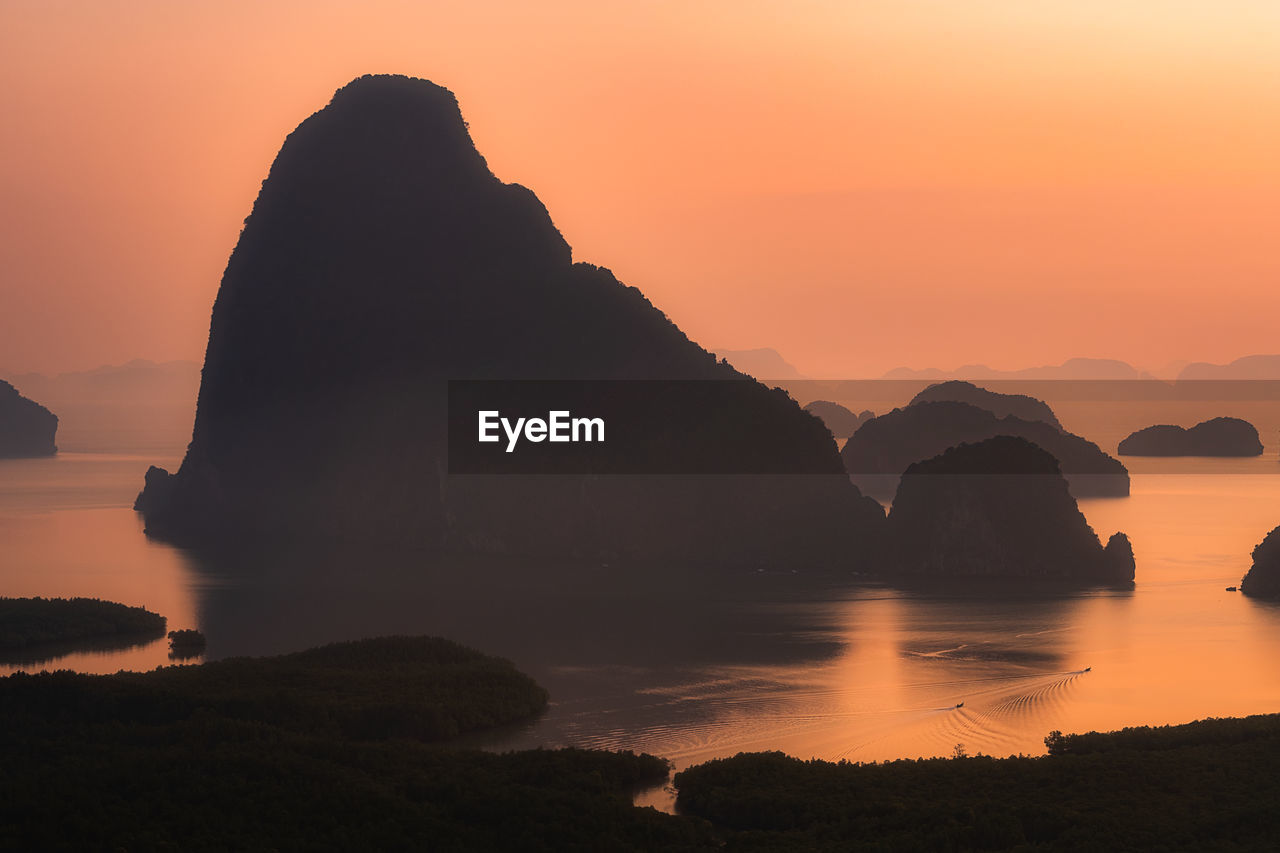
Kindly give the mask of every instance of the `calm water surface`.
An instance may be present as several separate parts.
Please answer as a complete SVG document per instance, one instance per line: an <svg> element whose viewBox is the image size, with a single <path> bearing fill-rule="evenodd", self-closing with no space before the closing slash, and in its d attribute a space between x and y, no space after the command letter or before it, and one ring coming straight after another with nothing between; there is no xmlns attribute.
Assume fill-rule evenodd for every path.
<svg viewBox="0 0 1280 853"><path fill-rule="evenodd" d="M261 553L229 565L147 541L130 506L149 464L177 465L181 441L143 452L67 452L47 460L0 461L0 595L93 596L144 606L168 616L170 627L198 627L209 636L208 657L284 652L333 640L399 632L438 633L512 659L551 690L553 707L536 723L482 738L481 746L501 748L568 745L645 750L672 758L678 767L744 750L778 749L802 757L865 760L952 753L955 747L996 755L1042 752L1045 734L1280 710L1280 609L1225 591L1248 570L1250 550L1280 521L1280 474L1273 448L1261 459L1170 464L1170 474L1149 460L1137 469L1131 498L1084 500L1080 506L1102 539L1121 529L1132 538L1139 568L1136 589L1065 594L929 594L856 582L813 581L788 571L745 576L712 594L677 579L617 581L605 568L558 572L554 589L539 579L556 567L506 566L366 551L354 554ZM164 640L130 648L76 653L45 661L0 663L0 670L66 668L94 672L150 668L168 663Z"/></svg>

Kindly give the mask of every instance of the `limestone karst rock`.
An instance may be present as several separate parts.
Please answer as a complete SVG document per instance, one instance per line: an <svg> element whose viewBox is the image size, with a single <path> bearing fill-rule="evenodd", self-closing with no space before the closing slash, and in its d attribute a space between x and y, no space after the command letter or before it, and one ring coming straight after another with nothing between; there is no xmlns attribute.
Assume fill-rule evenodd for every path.
<svg viewBox="0 0 1280 853"><path fill-rule="evenodd" d="M892 572L911 576L1025 578L1125 585L1134 579L1133 552L1123 533L1113 535L1105 549L1072 498L1056 460L1048 452L1020 437L1000 436L972 444L962 444L928 460L911 465L903 475L887 522L887 568Z"/></svg>
<svg viewBox="0 0 1280 853"><path fill-rule="evenodd" d="M963 402L936 401L918 403L886 413L862 425L841 450L847 470L855 482L873 490L886 478L892 481L913 463L931 458L961 443L971 443L1002 435L1020 436L1038 445L1058 460L1075 496L1128 496L1129 476L1125 466L1085 438L1058 429L1042 421L1029 421L1013 416L999 417L991 412Z"/></svg>
<svg viewBox="0 0 1280 853"><path fill-rule="evenodd" d="M21 395L15 387L0 379L0 458L38 457L54 455L57 451L55 440L58 424L58 417L41 405Z"/></svg>
<svg viewBox="0 0 1280 853"><path fill-rule="evenodd" d="M652 557L766 565L845 557L883 521L883 510L849 483L828 430L783 393L753 382L691 341L635 288L623 285L606 269L573 261L569 247L532 191L496 179L473 144L453 93L426 80L372 75L350 83L290 135L279 152L227 265L214 308L192 441L179 471L150 470L137 504L151 535L197 546L264 537L373 541L551 555ZM464 477L447 473L447 381L460 379L721 380L734 383L733 400L681 413L690 422L732 425L696 439L690 454L717 459L768 457L769 468L794 477ZM643 429L671 440L681 426L655 416Z"/></svg>
<svg viewBox="0 0 1280 853"><path fill-rule="evenodd" d="M1238 418L1218 417L1201 423L1188 429L1175 425L1156 425L1134 432L1120 442L1118 450L1119 455L1148 456L1248 457L1261 455L1264 450L1257 429L1248 422Z"/></svg>
<svg viewBox="0 0 1280 853"><path fill-rule="evenodd" d="M908 405L915 405L926 402L943 401L963 402L991 412L998 417L1012 415L1027 421L1042 421L1060 430L1062 426L1048 404L1034 397L1023 394L1008 394L991 391L969 382L954 380L934 384L915 395Z"/></svg>

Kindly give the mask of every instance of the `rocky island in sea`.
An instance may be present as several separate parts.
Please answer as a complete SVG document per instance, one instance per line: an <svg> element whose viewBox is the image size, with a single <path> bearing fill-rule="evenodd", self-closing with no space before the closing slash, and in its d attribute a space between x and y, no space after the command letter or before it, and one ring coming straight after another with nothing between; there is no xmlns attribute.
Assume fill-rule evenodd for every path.
<svg viewBox="0 0 1280 853"><path fill-rule="evenodd" d="M1270 532L1252 553L1252 565L1241 582L1240 589L1242 593L1259 598L1280 599L1280 526Z"/></svg>
<svg viewBox="0 0 1280 853"><path fill-rule="evenodd" d="M1237 418L1219 417L1198 424L1188 429L1175 425L1156 425L1134 432L1119 443L1118 450L1119 455L1144 456L1250 457L1262 455L1264 449L1257 430L1250 422Z"/></svg>
<svg viewBox="0 0 1280 853"><path fill-rule="evenodd" d="M21 395L15 387L6 381L0 380L0 458L18 458L50 456L56 454L57 449L55 441L58 424L58 417L40 404Z"/></svg>
<svg viewBox="0 0 1280 853"><path fill-rule="evenodd" d="M1011 415L1001 416L969 403L940 400L913 403L875 418L862 425L843 447L841 454L849 475L864 488L883 491L887 477L890 487L910 464L932 458L959 444L976 442L1002 435L1022 437L1049 452L1058 461L1075 497L1096 496L1127 496L1129 492L1129 474L1123 464L1105 453L1094 443L1040 420L1027 420Z"/></svg>
<svg viewBox="0 0 1280 853"><path fill-rule="evenodd" d="M607 269L579 262L532 191L497 179L476 150L452 92L423 79L368 75L349 84L290 134L274 162L227 265L214 306L192 440L177 473L151 468L136 503L150 535L200 548L261 538L373 542L597 559L658 558L737 566L843 562L883 523L883 510L849 482L828 429L785 394L754 382L690 340L636 289L620 283ZM447 382L459 380L723 380L732 390L680 414L682 423L725 425L690 431L685 455L714 460L750 459L780 476L461 476L448 473ZM683 428L655 415L651 423L630 424L634 432L680 442Z"/></svg>
<svg viewBox="0 0 1280 853"><path fill-rule="evenodd" d="M1049 405L1040 399L1025 394L1008 394L991 391L966 381L953 380L933 384L915 395L908 405L916 405L927 402L948 401L967 403L993 413L998 417L1013 416L1026 421L1042 421L1059 430L1064 429Z"/></svg>
<svg viewBox="0 0 1280 853"><path fill-rule="evenodd" d="M1016 578L1124 585L1134 580L1134 560L1130 543L1123 533L1115 533L1104 547L1080 511L1054 456L1021 437L1000 436L971 444L961 444L936 457L910 466L902 477L886 526L886 566L899 575L939 578L960 577Z"/></svg>

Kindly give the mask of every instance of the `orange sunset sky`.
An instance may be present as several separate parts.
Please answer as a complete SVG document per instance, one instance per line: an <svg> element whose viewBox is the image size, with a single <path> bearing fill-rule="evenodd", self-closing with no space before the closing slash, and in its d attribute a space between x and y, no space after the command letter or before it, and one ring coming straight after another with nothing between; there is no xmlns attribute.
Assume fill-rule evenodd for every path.
<svg viewBox="0 0 1280 853"><path fill-rule="evenodd" d="M53 372L141 358L201 358L218 280L262 179L286 134L348 80L363 73L395 72L430 78L456 92L478 146L498 176L537 192L580 259L603 265L643 291L695 339L711 348L773 347L810 376L876 375L898 365L951 367L973 361L1010 369L1082 356L1121 358L1151 369L1179 359L1220 361L1279 349L1273 334L1280 307L1280 4L1270 0L849 0L845 2L235 2L0 0L0 369Z"/></svg>

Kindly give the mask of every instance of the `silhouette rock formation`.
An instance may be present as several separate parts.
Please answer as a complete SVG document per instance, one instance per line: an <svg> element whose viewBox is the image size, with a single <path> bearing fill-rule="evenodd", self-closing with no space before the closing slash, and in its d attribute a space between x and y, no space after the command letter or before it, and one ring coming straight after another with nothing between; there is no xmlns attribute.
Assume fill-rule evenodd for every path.
<svg viewBox="0 0 1280 853"><path fill-rule="evenodd" d="M1201 362L1192 363L1184 367L1177 377L1177 381L1232 380L1280 380L1280 355L1253 355L1243 357L1224 365Z"/></svg>
<svg viewBox="0 0 1280 853"><path fill-rule="evenodd" d="M734 565L842 559L883 524L883 510L849 483L828 430L786 395L752 381L692 342L635 288L622 285L604 268L573 262L569 247L532 191L497 179L475 148L453 93L426 80L382 75L355 79L290 134L273 164L227 266L214 307L191 444L176 475L152 467L136 504L151 535L201 548L257 538L369 541L519 554L677 560ZM663 477L448 475L446 381L453 379L619 379L732 380L734 399L684 416L732 424L691 452L720 459L768 456L791 476ZM643 424L656 435L679 435L671 422Z"/></svg>
<svg viewBox="0 0 1280 853"><path fill-rule="evenodd" d="M1038 445L1057 459L1076 496L1127 496L1129 492L1129 475L1124 465L1104 452L1094 443L1039 420L1030 421L1010 415L1003 417L968 403L948 401L915 403L880 416L862 425L843 447L842 455L848 474L863 487L874 490L886 476L895 477L915 462L931 458L958 444L978 442L1001 435L1019 436Z"/></svg>
<svg viewBox="0 0 1280 853"><path fill-rule="evenodd" d="M1240 591L1255 598L1280 599L1280 526L1270 532L1252 552L1253 564L1240 583Z"/></svg>
<svg viewBox="0 0 1280 853"><path fill-rule="evenodd" d="M963 402L991 412L998 417L1014 416L1027 421L1042 421L1059 430L1064 429L1048 404L1034 397L1021 394L1006 394L992 391L962 380L952 380L932 385L918 393L907 405L914 405L925 402L946 401Z"/></svg>
<svg viewBox="0 0 1280 853"><path fill-rule="evenodd" d="M1153 378L1150 374L1139 370L1125 362L1111 359L1071 358L1060 365L1032 367L1013 370L999 370L981 364L967 365L948 371L936 368L916 369L901 367L889 371L883 375L882 379L943 379L988 380L1133 380Z"/></svg>
<svg viewBox="0 0 1280 853"><path fill-rule="evenodd" d="M910 465L902 477L887 523L888 565L896 573L940 577L1016 577L1112 584L1130 584L1134 577L1133 553L1126 535L1117 532L1104 548L1071 496L1056 459L1050 453L1021 437L1000 436L972 444L962 444L928 460Z"/></svg>
<svg viewBox="0 0 1280 853"><path fill-rule="evenodd" d="M55 442L58 423L58 417L41 405L21 395L14 386L0 379L0 458L44 457L56 454L57 448Z"/></svg>
<svg viewBox="0 0 1280 853"><path fill-rule="evenodd" d="M1249 457L1262 455L1264 450L1257 429L1245 420L1227 417L1219 417L1201 423L1189 429L1174 425L1156 425L1134 432L1119 443L1118 455L1147 456Z"/></svg>
<svg viewBox="0 0 1280 853"><path fill-rule="evenodd" d="M875 417L874 413L868 410L856 414L846 407L837 403L823 400L815 400L804 406L805 410L821 419L836 440L848 439L862 424Z"/></svg>

